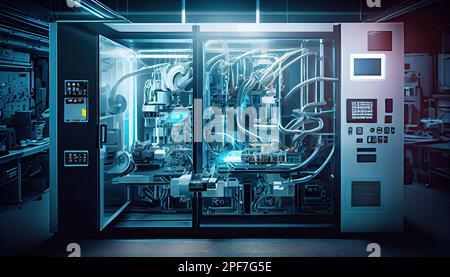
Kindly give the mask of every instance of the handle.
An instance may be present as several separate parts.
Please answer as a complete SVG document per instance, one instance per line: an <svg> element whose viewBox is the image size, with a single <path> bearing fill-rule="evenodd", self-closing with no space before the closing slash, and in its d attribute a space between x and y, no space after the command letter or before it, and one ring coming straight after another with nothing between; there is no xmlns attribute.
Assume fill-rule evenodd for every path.
<svg viewBox="0 0 450 277"><path fill-rule="evenodd" d="M100 145L102 148L103 144L107 143L107 125L105 124L101 124L100 127Z"/></svg>

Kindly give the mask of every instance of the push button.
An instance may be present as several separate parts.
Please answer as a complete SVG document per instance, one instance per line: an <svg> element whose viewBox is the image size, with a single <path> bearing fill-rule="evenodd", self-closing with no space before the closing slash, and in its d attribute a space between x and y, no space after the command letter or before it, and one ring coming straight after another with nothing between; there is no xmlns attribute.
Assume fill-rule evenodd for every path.
<svg viewBox="0 0 450 277"><path fill-rule="evenodd" d="M359 135L363 135L363 127L356 127L356 134Z"/></svg>
<svg viewBox="0 0 450 277"><path fill-rule="evenodd" d="M353 133L353 128L352 127L348 127L348 135L352 135Z"/></svg>
<svg viewBox="0 0 450 277"><path fill-rule="evenodd" d="M388 113L392 113L393 111L393 99L385 99L385 112Z"/></svg>
<svg viewBox="0 0 450 277"><path fill-rule="evenodd" d="M385 118L385 123L388 124L392 124L392 116L390 115L386 115Z"/></svg>
<svg viewBox="0 0 450 277"><path fill-rule="evenodd" d="M377 127L377 134L381 134L382 132L382 127Z"/></svg>
<svg viewBox="0 0 450 277"><path fill-rule="evenodd" d="M391 127L391 134L395 134L395 127Z"/></svg>
<svg viewBox="0 0 450 277"><path fill-rule="evenodd" d="M368 136L367 139L367 143L376 143L377 141L377 137L375 136Z"/></svg>
<svg viewBox="0 0 450 277"><path fill-rule="evenodd" d="M390 128L389 127L385 127L384 129L384 133L387 134L391 133L390 132Z"/></svg>

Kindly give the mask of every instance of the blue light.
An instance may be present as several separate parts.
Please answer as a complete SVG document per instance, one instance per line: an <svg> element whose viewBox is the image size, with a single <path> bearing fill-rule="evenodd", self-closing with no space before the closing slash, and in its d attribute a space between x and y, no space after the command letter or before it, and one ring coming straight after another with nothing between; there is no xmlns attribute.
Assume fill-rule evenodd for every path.
<svg viewBox="0 0 450 277"><path fill-rule="evenodd" d="M242 151L238 150L231 150L233 151L228 151L224 152L221 154L223 163L224 162L227 163L233 162L231 163L241 162L241 155Z"/></svg>
<svg viewBox="0 0 450 277"><path fill-rule="evenodd" d="M176 124L181 122L185 120L188 116L188 114L187 112L179 111L174 111L170 113L168 120L168 122L172 124Z"/></svg>

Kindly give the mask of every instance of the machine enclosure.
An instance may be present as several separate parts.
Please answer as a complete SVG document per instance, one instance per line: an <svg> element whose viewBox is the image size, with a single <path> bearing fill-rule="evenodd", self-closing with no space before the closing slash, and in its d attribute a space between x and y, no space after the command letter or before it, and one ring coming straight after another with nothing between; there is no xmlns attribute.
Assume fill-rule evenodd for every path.
<svg viewBox="0 0 450 277"><path fill-rule="evenodd" d="M231 37L237 33L241 39L254 34L260 37L293 36L299 33L312 38L324 36L331 37L335 40L334 59L338 81L335 86L336 96L335 166L334 213L328 229L340 232L399 232L403 230L403 72L404 57L403 25L399 23L288 24L137 24L119 23L114 26L115 31L136 39L145 39L149 33L162 39L192 39L193 70L194 126L196 109L195 99L202 99L202 77L200 68L204 53L201 44L202 35L211 33ZM102 140L104 136L100 117L101 107L100 55L99 38L111 34L111 27L106 23L93 23L94 29L83 23L58 22L50 25L50 73L51 95L50 100L51 120L50 129L51 145L50 149L51 229L55 232L95 234L102 230L117 218L129 204L129 189L125 194L124 205L108 218L103 218L105 197L102 156ZM188 231L202 228L201 194L187 188L196 182L206 184L211 180L202 181L186 176L179 180L172 179L169 186L174 188L170 195L177 197L192 194L192 225L183 225ZM72 122L65 121L64 109L68 102L66 80L77 80L87 85L87 93L69 98L80 99L81 122L71 118ZM193 163L199 172L203 165L201 145L193 141ZM266 224L263 228L280 227L298 230L308 228L308 224L283 225L277 224ZM223 187L219 187L217 191L204 193L203 197L212 197L223 194ZM280 190L275 196L289 197L292 192ZM242 224L240 228L258 229L257 225ZM157 149L156 154L160 161L167 154ZM77 106L70 106L72 111L77 115ZM222 186L222 180L217 185Z"/></svg>

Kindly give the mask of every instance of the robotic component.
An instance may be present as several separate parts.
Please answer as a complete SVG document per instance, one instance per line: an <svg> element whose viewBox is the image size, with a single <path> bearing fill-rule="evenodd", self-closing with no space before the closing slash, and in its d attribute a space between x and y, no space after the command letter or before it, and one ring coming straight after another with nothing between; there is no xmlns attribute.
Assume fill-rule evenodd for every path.
<svg viewBox="0 0 450 277"><path fill-rule="evenodd" d="M126 111L127 106L127 102L125 97L123 95L119 94L118 94L113 97L109 97L108 100L108 110L111 114L115 115L120 114Z"/></svg>
<svg viewBox="0 0 450 277"><path fill-rule="evenodd" d="M242 186L237 178L231 178L227 177L219 180L216 178L210 178L206 181L207 185L207 189L202 193L203 199L203 210L205 214L239 214L243 209L243 190Z"/></svg>
<svg viewBox="0 0 450 277"><path fill-rule="evenodd" d="M119 87L123 82L129 78L146 74L150 73L156 69L160 67L166 66L169 64L165 63L163 64L159 64L151 66L146 66L136 71L126 74L119 79L110 90L108 98L108 110L111 114L116 115L122 113L126 110L127 106L127 101L123 95L116 93Z"/></svg>
<svg viewBox="0 0 450 277"><path fill-rule="evenodd" d="M205 197L222 197L231 196L234 194L231 192L237 188L240 188L241 186L238 179L234 178L223 178L225 179L210 178L207 185L207 190L203 192L202 196Z"/></svg>
<svg viewBox="0 0 450 277"><path fill-rule="evenodd" d="M144 142L136 141L132 148L132 157L135 163L139 166L147 166L153 168L159 168L164 165L165 151L154 145L148 141Z"/></svg>
<svg viewBox="0 0 450 277"><path fill-rule="evenodd" d="M145 82L144 91L144 104L142 108L142 112L144 117L145 138L156 144L167 144L170 136L170 129L165 127L165 122L171 120L170 115L170 110L175 106L185 105L193 102L189 99L186 99L186 88L192 81L192 68L188 62L183 64L167 65L152 73L152 78Z"/></svg>
<svg viewBox="0 0 450 277"><path fill-rule="evenodd" d="M121 176L125 175L131 172L135 169L135 165L132 159L130 154L124 151L117 151L115 154L113 162L114 166L109 170L108 171L109 174L117 174Z"/></svg>
<svg viewBox="0 0 450 277"><path fill-rule="evenodd" d="M158 79L151 79L146 81L144 89L144 103L142 109L142 111L144 118L145 138L153 143L159 144L161 138L163 140L168 136L168 131L161 127L161 117L163 116L162 111L167 110L167 108L170 104L171 95L170 91L165 91L165 81ZM160 74L154 74L154 77L158 77Z"/></svg>
<svg viewBox="0 0 450 277"><path fill-rule="evenodd" d="M166 71L164 80L166 85L167 89L171 91L183 91L192 81L192 68L188 66L184 65L175 65Z"/></svg>
<svg viewBox="0 0 450 277"><path fill-rule="evenodd" d="M188 174L184 175L183 175L178 178L172 178L170 182L170 195L175 198L183 197L187 197L190 195L189 188L190 180L191 182L192 175Z"/></svg>
<svg viewBox="0 0 450 277"><path fill-rule="evenodd" d="M156 149L154 152L154 159L159 160L164 160L165 156L166 158L166 153L164 149Z"/></svg>
<svg viewBox="0 0 450 277"><path fill-rule="evenodd" d="M241 161L246 163L255 164L262 164L281 163L285 163L286 161L286 153L282 151L270 152L265 152L267 153L257 151L250 149L245 149L241 154Z"/></svg>
<svg viewBox="0 0 450 277"><path fill-rule="evenodd" d="M216 181L217 182L211 182L211 183L207 185L207 190L201 195L204 197L224 197L225 195L225 186L227 185L227 181L225 180L223 180L217 181L217 178Z"/></svg>

